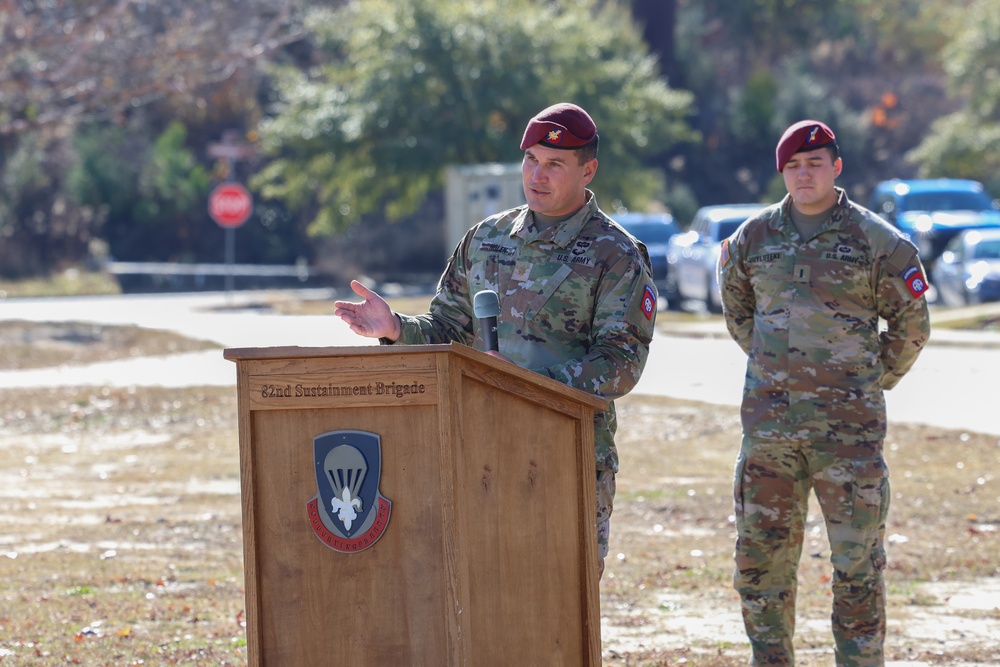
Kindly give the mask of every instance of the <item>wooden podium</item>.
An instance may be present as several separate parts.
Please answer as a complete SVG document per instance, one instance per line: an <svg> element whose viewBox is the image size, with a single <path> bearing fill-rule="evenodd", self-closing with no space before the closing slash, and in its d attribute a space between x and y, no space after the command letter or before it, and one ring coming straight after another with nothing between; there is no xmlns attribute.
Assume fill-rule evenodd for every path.
<svg viewBox="0 0 1000 667"><path fill-rule="evenodd" d="M237 363L237 375L249 666L257 667L418 666L601 665L595 514L594 413L608 407L603 400L459 344L425 346L227 349L224 357Z"/></svg>

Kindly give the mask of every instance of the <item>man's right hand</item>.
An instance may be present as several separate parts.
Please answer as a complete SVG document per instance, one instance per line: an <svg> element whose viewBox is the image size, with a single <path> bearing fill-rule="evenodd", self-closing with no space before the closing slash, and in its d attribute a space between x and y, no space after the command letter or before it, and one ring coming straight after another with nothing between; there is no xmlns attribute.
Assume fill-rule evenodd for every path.
<svg viewBox="0 0 1000 667"><path fill-rule="evenodd" d="M360 303L341 301L335 301L335 314L348 324L352 331L365 337L382 338L395 342L401 334L401 324L399 319L393 312L385 300L377 293L369 289L357 280L352 280L351 285L352 290L365 300Z"/></svg>

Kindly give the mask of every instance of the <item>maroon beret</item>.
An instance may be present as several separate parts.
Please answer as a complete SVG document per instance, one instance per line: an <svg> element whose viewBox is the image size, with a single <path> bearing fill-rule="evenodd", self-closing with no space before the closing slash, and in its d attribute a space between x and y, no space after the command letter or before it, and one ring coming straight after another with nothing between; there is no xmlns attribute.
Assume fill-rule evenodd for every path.
<svg viewBox="0 0 1000 667"><path fill-rule="evenodd" d="M814 120L802 120L787 128L778 143L776 149L776 157L777 171L780 173L787 162L795 153L813 150L836 143L836 139L834 133L827 125L820 121Z"/></svg>
<svg viewBox="0 0 1000 667"><path fill-rule="evenodd" d="M590 144L598 138L596 126L589 114L579 106L569 103L558 103L543 110L534 116L527 124L520 147L522 151L538 143L551 148L573 150Z"/></svg>

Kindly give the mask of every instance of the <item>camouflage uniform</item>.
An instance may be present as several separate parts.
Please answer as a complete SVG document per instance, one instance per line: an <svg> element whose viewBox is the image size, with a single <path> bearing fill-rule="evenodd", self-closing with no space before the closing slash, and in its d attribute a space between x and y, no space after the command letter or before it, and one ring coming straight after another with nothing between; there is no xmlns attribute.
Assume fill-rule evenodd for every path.
<svg viewBox="0 0 1000 667"><path fill-rule="evenodd" d="M501 307L497 329L500 352L517 364L587 392L612 400L629 392L637 383L648 356L656 309L656 297L646 248L600 211L592 192L587 191L588 204L567 220L540 230L526 205L494 216L473 227L459 243L442 276L427 314L401 317L401 334L397 342L405 344L430 344L457 341L482 349L482 338L472 305L474 294L487 288L499 294ZM607 554L609 525L618 460L615 444L616 418L613 402L608 410L595 415L595 447L597 474L599 555L602 560Z"/></svg>
<svg viewBox="0 0 1000 667"><path fill-rule="evenodd" d="M928 338L930 330L922 267L913 244L875 215L851 202L839 187L833 213L812 238L802 239L789 216L790 196L747 221L723 246L719 267L725 318L730 334L749 356L741 413L744 435L736 466L734 492L738 535L734 583L742 598L742 610L755 665L792 665L797 573L809 492L814 488L826 522L834 571L832 619L837 665L882 665L885 629L884 534L890 494L882 446L887 426L883 390L892 388L911 367ZM886 321L889 329L879 334L879 317Z"/></svg>

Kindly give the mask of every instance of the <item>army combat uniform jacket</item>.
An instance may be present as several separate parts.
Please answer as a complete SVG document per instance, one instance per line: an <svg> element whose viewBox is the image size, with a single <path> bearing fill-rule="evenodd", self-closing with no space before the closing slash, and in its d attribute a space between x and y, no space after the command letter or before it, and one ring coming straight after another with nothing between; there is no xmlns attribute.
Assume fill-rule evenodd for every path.
<svg viewBox="0 0 1000 667"><path fill-rule="evenodd" d="M883 220L849 200L844 190L837 188L838 200L831 217L812 238L802 239L790 217L790 196L748 220L723 244L719 265L724 312L729 333L748 355L741 415L745 434L754 438L821 441L855 445L881 445L887 427L883 389L891 389L910 368L930 335L924 271L913 244ZM880 317L888 329L879 333Z"/></svg>
<svg viewBox="0 0 1000 667"><path fill-rule="evenodd" d="M647 359L656 310L656 297L645 247L599 210L592 192L587 192L588 204L568 220L540 230L526 205L500 213L471 228L458 245L441 278L427 314L416 316L400 315L402 326L399 344L431 344L457 341L482 349L482 334L473 312L473 297L479 291L489 289L498 293L501 308L497 329L499 352L520 366L555 379L570 386L612 400L627 393L637 384ZM616 423L613 402L609 410L595 415L595 444L597 469L617 471L618 458L613 439Z"/></svg>

